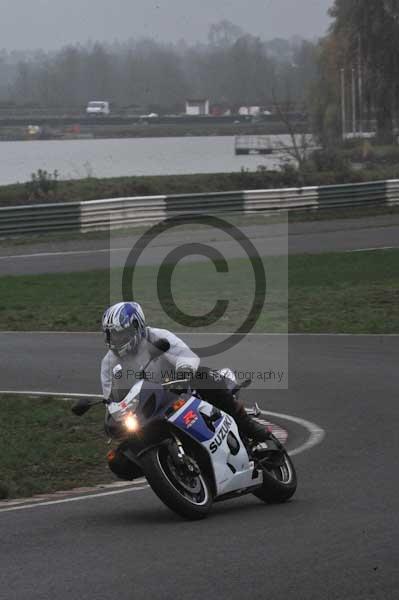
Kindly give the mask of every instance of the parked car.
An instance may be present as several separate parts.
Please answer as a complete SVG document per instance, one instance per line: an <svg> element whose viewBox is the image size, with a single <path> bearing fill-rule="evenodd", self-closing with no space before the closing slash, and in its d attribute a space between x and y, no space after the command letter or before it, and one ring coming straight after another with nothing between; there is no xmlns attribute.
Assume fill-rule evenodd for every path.
<svg viewBox="0 0 399 600"><path fill-rule="evenodd" d="M101 115L108 116L110 113L110 103L107 101L90 101L87 106L86 110L86 114L89 115Z"/></svg>

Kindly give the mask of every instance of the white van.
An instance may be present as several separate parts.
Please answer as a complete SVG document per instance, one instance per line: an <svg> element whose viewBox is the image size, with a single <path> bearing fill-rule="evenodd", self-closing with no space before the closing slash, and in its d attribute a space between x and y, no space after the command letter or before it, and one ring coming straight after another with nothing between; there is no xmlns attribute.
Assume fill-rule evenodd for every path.
<svg viewBox="0 0 399 600"><path fill-rule="evenodd" d="M106 115L106 116L110 114L110 103L107 101L90 101L87 106L86 110L86 114L89 115Z"/></svg>

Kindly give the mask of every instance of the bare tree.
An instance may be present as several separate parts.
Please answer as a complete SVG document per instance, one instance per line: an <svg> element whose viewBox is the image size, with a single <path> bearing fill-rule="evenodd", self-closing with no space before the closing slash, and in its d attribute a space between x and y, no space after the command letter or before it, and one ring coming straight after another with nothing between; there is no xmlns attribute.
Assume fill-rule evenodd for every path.
<svg viewBox="0 0 399 600"><path fill-rule="evenodd" d="M280 120L284 125L291 142L287 144L280 140L275 146L282 154L286 162L294 160L297 165L301 178L305 175L306 165L311 152L314 148L314 143L310 134L303 130L303 125L299 130L298 126L291 116L292 106L292 102L288 99L281 101L277 99L273 89L273 101L276 112Z"/></svg>

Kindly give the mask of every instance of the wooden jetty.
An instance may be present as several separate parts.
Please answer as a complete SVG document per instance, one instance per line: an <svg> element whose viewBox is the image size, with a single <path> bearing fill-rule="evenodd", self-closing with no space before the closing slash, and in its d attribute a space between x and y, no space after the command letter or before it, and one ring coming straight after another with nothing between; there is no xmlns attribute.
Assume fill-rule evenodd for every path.
<svg viewBox="0 0 399 600"><path fill-rule="evenodd" d="M273 147L269 136L240 135L235 137L235 155L248 155L252 154L257 155L264 155L273 153Z"/></svg>

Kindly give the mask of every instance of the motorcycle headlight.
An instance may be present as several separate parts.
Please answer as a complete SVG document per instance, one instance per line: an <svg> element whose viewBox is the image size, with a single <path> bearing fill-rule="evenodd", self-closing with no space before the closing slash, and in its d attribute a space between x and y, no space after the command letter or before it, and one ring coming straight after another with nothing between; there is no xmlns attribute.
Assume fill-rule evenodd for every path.
<svg viewBox="0 0 399 600"><path fill-rule="evenodd" d="M130 432L134 432L138 430L139 429L139 425L138 420L136 416L132 414L128 414L124 419L124 424L126 429Z"/></svg>

